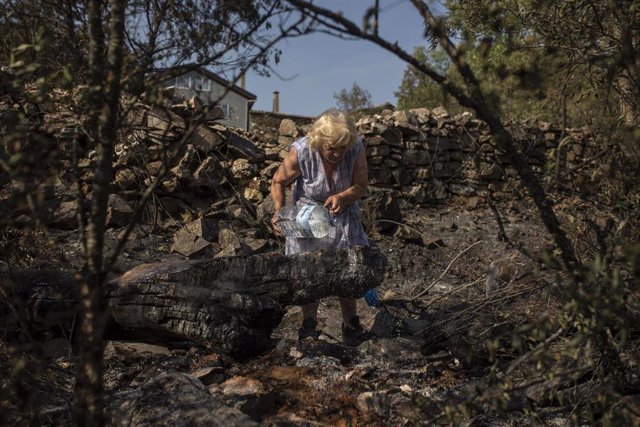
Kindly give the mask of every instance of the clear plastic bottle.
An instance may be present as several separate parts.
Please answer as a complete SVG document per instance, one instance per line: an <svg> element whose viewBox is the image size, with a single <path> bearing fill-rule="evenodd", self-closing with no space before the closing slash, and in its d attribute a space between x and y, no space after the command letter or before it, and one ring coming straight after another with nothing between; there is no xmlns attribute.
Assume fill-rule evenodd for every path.
<svg viewBox="0 0 640 427"><path fill-rule="evenodd" d="M276 222L286 237L310 238L320 239L326 237L334 226L331 218L329 212L326 207L318 205L305 205L300 207L292 206L285 206L280 209L278 213L278 218Z"/></svg>

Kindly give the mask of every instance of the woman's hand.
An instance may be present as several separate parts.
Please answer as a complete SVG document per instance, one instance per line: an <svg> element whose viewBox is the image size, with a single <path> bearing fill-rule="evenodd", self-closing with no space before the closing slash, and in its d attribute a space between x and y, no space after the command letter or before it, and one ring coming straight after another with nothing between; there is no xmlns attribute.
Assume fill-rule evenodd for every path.
<svg viewBox="0 0 640 427"><path fill-rule="evenodd" d="M339 194L328 197L323 205L328 208L331 214L336 215L340 214L344 208L346 204L344 198Z"/></svg>
<svg viewBox="0 0 640 427"><path fill-rule="evenodd" d="M271 225L273 230L276 235L281 237L283 236L282 231L278 225L277 226L277 221L279 218L278 211L276 211L273 216L271 220Z"/></svg>
<svg viewBox="0 0 640 427"><path fill-rule="evenodd" d="M294 181L301 173L297 158L297 153L295 147L291 147L289 152L275 173L271 185L271 196L274 203L275 212L271 220L271 225L273 230L276 235L282 237L283 235L282 231L276 222L279 218L279 209L284 206L286 201L286 187Z"/></svg>

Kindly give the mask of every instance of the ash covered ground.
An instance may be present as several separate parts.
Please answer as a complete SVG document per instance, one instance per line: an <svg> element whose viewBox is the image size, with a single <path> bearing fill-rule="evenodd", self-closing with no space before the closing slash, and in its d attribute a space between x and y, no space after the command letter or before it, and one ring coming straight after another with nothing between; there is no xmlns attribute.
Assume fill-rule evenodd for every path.
<svg viewBox="0 0 640 427"><path fill-rule="evenodd" d="M487 342L507 338L520 325L546 314L563 303L553 296L554 278L542 269L539 260L549 241L540 222L525 202L510 202L497 206L508 242L500 241L495 213L486 205L470 208L461 202L436 207L403 209L405 225L388 234L370 233L371 241L388 257L387 271L378 292L383 306L375 308L358 301L358 312L366 329L374 336L357 347L348 347L341 342L341 319L337 298L322 299L319 311L320 340L298 340L296 335L302 319L300 307L289 307L279 327L272 333L273 344L265 353L242 361L195 346L175 347L109 339L105 354L105 381L109 418L113 424L149 425L170 419L178 425L247 425L253 422L263 425L425 425L450 423L447 408L471 402L487 409L474 419L484 425L511 425L535 422L563 425L569 420L571 406L552 403L532 392L510 400L504 411L493 410L484 390L489 390L494 373L514 358L516 354L493 352ZM69 423L76 360L68 340L59 336L25 357L21 375L5 386L10 410L7 419L18 422L30 420L52 425ZM142 229L136 230L118 265L123 270L144 262L153 262L177 256L169 252L169 235L146 233ZM55 264L55 258L46 251L45 236L28 233L21 242L32 241L30 246L15 246L14 256L31 257L33 265ZM79 250L72 231L50 235L58 248L73 259ZM22 387L34 403L31 413L15 405ZM7 367L21 351L4 345L3 367ZM524 245L532 260L513 247L519 243ZM274 240L272 251L282 250ZM219 419L212 419L212 412L219 414Z"/></svg>

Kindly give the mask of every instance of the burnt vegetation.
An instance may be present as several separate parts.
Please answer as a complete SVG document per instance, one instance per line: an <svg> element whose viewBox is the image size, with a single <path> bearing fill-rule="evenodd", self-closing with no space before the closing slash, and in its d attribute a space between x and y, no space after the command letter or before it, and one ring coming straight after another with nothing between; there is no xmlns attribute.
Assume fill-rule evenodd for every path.
<svg viewBox="0 0 640 427"><path fill-rule="evenodd" d="M259 425L408 425L637 424L640 417L639 323L640 225L638 102L640 92L638 8L635 2L447 1L447 16L434 16L426 1L410 1L423 19L427 47L409 53L378 34L376 5L364 12L365 25L348 20L343 14L302 0L221 2L71 1L10 0L0 4L0 137L0 419L3 424L156 425ZM159 76L177 76L205 65L236 80L250 68L267 75L281 54L278 41L317 32L371 41L408 64L397 94L401 108L371 106L367 95L352 112L367 146L371 194L363 201L363 219L373 248L287 257L268 225L274 207L268 195L270 179L291 142L306 132L309 122L305 117L257 114L250 132L224 125L218 108L176 98L159 84ZM378 285L379 307L358 306L358 313L372 337L356 348L342 345L336 296L358 297ZM320 310L321 340L296 340L301 314L296 305L324 297Z"/></svg>

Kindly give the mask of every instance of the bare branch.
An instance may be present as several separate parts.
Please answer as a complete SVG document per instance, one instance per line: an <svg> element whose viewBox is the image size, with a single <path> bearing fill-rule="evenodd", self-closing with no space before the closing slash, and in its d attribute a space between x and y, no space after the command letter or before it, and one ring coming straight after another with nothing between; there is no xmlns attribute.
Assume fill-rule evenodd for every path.
<svg viewBox="0 0 640 427"><path fill-rule="evenodd" d="M445 269L441 274L441 275L425 288L415 296L411 298L411 301L414 301L420 297L424 295L440 281L448 271L456 260L462 255L469 250L478 244L484 242L484 240L480 240L475 242L460 252L453 258Z"/></svg>

